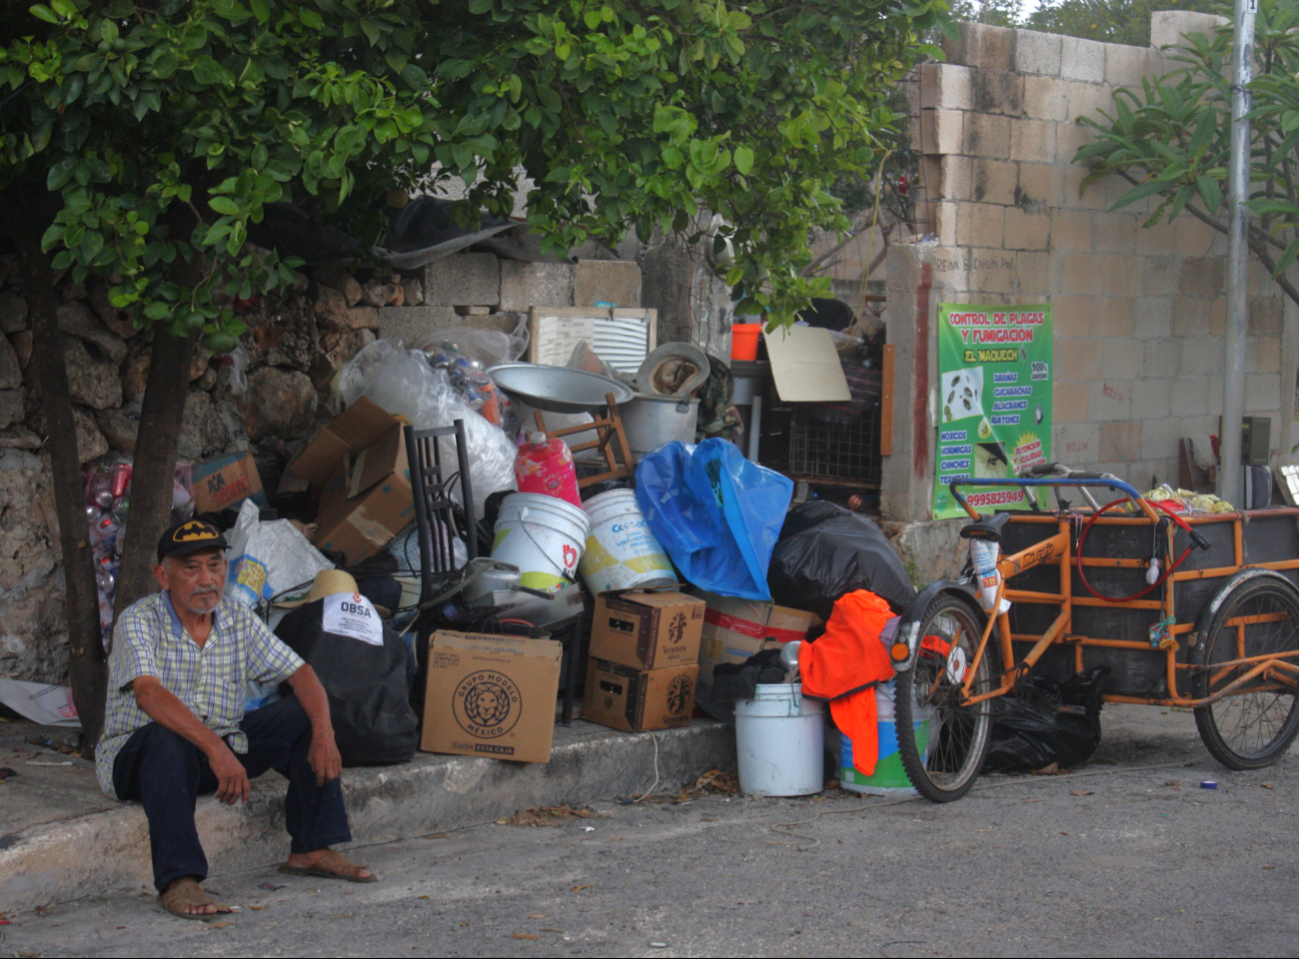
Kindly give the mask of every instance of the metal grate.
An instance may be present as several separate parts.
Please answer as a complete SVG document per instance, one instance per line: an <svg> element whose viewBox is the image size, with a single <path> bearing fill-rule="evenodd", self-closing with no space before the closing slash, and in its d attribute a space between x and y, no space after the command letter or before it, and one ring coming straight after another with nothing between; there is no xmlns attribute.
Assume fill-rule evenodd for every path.
<svg viewBox="0 0 1299 959"><path fill-rule="evenodd" d="M793 413L790 420L789 473L796 478L838 483L865 488L879 489L881 479L880 430L880 407L876 406L864 412L856 421L847 425L823 423L802 412Z"/></svg>

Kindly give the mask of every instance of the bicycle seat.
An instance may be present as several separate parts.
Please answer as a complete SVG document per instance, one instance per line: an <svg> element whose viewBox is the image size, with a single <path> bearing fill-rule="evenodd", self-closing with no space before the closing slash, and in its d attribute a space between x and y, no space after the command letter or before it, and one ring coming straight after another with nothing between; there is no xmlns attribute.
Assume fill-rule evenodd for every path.
<svg viewBox="0 0 1299 959"><path fill-rule="evenodd" d="M1012 513L1004 512L987 517L982 517L978 520L966 525L960 532L960 537L968 539L980 539L1000 542L1002 529L1010 521Z"/></svg>

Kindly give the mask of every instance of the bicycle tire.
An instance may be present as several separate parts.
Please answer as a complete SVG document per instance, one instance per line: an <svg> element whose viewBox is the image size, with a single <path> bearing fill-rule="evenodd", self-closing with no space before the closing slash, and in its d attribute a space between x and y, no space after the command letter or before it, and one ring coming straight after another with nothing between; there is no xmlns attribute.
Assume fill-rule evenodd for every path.
<svg viewBox="0 0 1299 959"><path fill-rule="evenodd" d="M1299 697L1295 693L1268 689L1265 677L1258 677L1237 693L1193 711L1202 741L1212 756L1229 769L1246 770L1267 767L1281 757L1299 734ZM1275 652L1299 651L1299 590L1277 576L1248 579L1229 592L1203 632L1194 655L1195 666L1208 667L1240 657L1237 627L1228 623L1234 618L1255 616L1272 618L1245 626L1245 656L1257 656ZM1193 673L1191 688L1194 698L1205 698L1243 674L1244 667L1234 667L1215 675L1205 668Z"/></svg>
<svg viewBox="0 0 1299 959"><path fill-rule="evenodd" d="M896 676L895 699L896 729L902 763L912 786L927 799L939 803L955 801L968 792L982 768L990 743L991 709L988 700L967 708L951 702L965 674L955 681L948 665L955 657L951 651L944 653L922 647L910 669ZM967 670L987 621L972 603L947 592L936 597L922 615L918 636L933 636L962 650ZM993 664L1000 659L992 636L971 687L974 692L991 690L994 682Z"/></svg>

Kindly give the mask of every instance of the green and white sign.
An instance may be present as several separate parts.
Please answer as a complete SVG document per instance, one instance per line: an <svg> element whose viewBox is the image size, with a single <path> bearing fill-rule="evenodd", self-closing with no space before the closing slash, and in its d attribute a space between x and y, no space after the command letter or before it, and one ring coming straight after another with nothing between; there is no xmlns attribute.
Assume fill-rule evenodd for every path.
<svg viewBox="0 0 1299 959"><path fill-rule="evenodd" d="M1050 305L1012 307L939 304L938 355L940 378L939 413L933 517L944 518L966 515L950 494L948 483L961 478L1009 478L1034 465L1050 461L1052 413L1052 314ZM1031 508L1024 489L1007 485L962 489L971 505L982 512L1011 508ZM1037 491L1041 503L1046 504L1047 489Z"/></svg>

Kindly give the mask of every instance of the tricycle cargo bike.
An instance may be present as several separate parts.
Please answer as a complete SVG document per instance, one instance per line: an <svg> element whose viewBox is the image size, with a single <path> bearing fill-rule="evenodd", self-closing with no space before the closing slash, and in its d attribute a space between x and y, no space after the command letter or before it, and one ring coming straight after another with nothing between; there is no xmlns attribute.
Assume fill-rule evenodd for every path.
<svg viewBox="0 0 1299 959"><path fill-rule="evenodd" d="M900 754L913 786L933 802L953 801L967 793L984 764L993 718L1029 672L1061 681L1096 666L1109 666L1103 701L1191 709L1208 752L1231 770L1269 766L1286 752L1299 730L1299 509L1286 508L1187 516L1167 502L1148 500L1129 484L1110 474L1076 471L1050 463L1014 480L963 480L949 486L972 520L960 534L970 542L971 563L967 582L939 581L923 589L900 620L890 652L896 675L896 704ZM981 516L957 487L1020 485L1034 509ZM1042 510L1036 488L1051 488L1057 508ZM1123 495L1100 506L1091 493L1099 486ZM1087 502L1076 509L1062 495L1070 488Z"/></svg>

